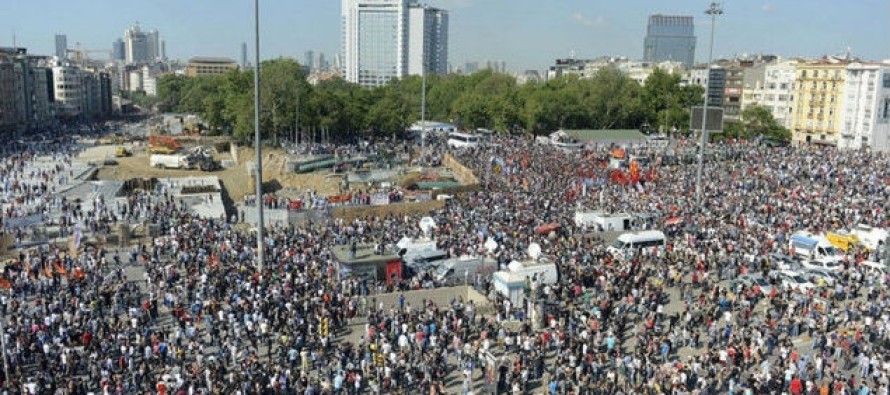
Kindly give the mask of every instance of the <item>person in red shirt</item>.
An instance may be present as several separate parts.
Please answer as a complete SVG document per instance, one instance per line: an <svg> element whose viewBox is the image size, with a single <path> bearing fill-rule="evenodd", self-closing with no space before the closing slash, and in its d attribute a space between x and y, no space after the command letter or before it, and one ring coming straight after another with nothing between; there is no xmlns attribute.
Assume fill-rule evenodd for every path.
<svg viewBox="0 0 890 395"><path fill-rule="evenodd" d="M794 395L798 395L802 394L803 388L803 384L800 378L796 376L790 381L789 391Z"/></svg>

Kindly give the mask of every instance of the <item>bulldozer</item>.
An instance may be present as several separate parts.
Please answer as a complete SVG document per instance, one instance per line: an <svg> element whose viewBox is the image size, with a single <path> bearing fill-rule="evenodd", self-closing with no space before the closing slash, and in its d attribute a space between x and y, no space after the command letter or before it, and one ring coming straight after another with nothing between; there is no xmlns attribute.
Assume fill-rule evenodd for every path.
<svg viewBox="0 0 890 395"><path fill-rule="evenodd" d="M117 147L115 151L115 156L119 158L124 157L128 157L132 155L132 152L127 149L126 148L121 146L122 147Z"/></svg>
<svg viewBox="0 0 890 395"><path fill-rule="evenodd" d="M183 128L183 134L197 135L201 133L204 129L203 125L199 123L190 122L186 122Z"/></svg>

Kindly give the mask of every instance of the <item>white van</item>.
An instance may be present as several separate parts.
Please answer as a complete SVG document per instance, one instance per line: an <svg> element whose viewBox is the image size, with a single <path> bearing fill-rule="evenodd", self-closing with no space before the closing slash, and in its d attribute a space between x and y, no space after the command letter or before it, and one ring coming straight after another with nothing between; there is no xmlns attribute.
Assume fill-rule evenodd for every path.
<svg viewBox="0 0 890 395"><path fill-rule="evenodd" d="M817 235L807 232L800 231L794 233L789 240L789 249L793 250L793 255L812 260L819 260L824 261L837 262L843 259L843 255L841 251L832 245L826 237L821 235Z"/></svg>
<svg viewBox="0 0 890 395"><path fill-rule="evenodd" d="M479 137L474 135L465 133L457 132L449 133L449 137L447 143L449 147L454 148L468 148L477 147L480 141Z"/></svg>
<svg viewBox="0 0 890 395"><path fill-rule="evenodd" d="M659 231L641 231L635 232L625 233L619 236L606 250L614 256L620 256L627 252L641 248L660 247L664 247L666 243L666 238L663 232Z"/></svg>

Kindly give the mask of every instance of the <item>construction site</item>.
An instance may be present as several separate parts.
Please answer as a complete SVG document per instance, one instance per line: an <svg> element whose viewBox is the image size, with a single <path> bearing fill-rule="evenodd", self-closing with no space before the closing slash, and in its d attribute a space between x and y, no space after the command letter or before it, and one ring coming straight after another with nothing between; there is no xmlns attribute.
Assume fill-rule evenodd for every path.
<svg viewBox="0 0 890 395"><path fill-rule="evenodd" d="M435 201L435 195L476 182L465 178L460 170L453 171L460 164L448 162L440 166L421 168L412 164L412 152L406 151L397 153L385 150L368 155L346 154L339 152L300 152L274 147L263 147L263 190L275 198L297 203L297 207L310 206L307 196L324 197L325 203L342 210L349 206L358 214L343 214L347 217L360 216L364 211L386 209L398 213L406 206L392 203ZM212 176L219 181L220 194L232 205L227 207L228 214L249 211L241 204L255 195L254 173L256 154L253 147L239 147L228 137L202 135L200 122L179 116L171 116L153 125L133 125L129 133L114 133L84 144L85 148L79 157L80 161L97 168L91 179L123 182L136 179L194 179ZM425 210L438 205L434 202L416 207ZM280 218L287 215L288 207L280 207L285 211ZM246 222L254 222L256 218L246 218Z"/></svg>

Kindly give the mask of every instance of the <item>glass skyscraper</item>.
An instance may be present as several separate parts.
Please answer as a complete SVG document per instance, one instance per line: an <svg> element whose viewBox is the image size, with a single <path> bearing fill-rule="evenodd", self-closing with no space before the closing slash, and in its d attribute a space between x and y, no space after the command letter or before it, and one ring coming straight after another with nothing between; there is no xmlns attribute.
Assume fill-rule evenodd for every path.
<svg viewBox="0 0 890 395"><path fill-rule="evenodd" d="M644 61L654 62L674 61L683 63L688 69L694 65L696 40L694 32L694 17L687 16L651 15L649 19L646 37L644 43Z"/></svg>

